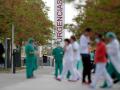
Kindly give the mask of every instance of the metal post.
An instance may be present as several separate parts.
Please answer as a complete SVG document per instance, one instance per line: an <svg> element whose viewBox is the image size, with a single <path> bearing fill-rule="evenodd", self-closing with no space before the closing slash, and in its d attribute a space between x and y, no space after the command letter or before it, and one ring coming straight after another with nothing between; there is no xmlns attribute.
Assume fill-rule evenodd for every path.
<svg viewBox="0 0 120 90"><path fill-rule="evenodd" d="M12 53L11 50L12 52L11 47L11 38L6 38L5 43L5 67L6 69L11 67L11 57Z"/></svg>
<svg viewBox="0 0 120 90"><path fill-rule="evenodd" d="M6 46L5 51L5 69L7 69L7 65L8 61L6 60L8 60L7 53L7 47L8 49L7 43L8 45L7 40L7 39L6 37L5 44L5 48Z"/></svg>
<svg viewBox="0 0 120 90"><path fill-rule="evenodd" d="M12 57L11 63L12 73L14 73L14 59L13 55L14 45L14 30L15 28L13 23L12 26L12 44L11 42L12 46L11 44L12 49L11 53L12 51L11 59Z"/></svg>

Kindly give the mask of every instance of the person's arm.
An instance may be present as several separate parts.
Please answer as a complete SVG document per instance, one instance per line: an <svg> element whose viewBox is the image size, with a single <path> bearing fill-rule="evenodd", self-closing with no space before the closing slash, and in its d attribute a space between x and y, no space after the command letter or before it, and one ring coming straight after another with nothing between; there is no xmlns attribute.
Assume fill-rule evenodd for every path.
<svg viewBox="0 0 120 90"><path fill-rule="evenodd" d="M75 43L71 46L73 47L73 51L76 52L77 52L78 48L79 50L79 45L76 43Z"/></svg>
<svg viewBox="0 0 120 90"><path fill-rule="evenodd" d="M120 49L116 47L118 46L107 46L107 51L108 55L117 55L117 51Z"/></svg>

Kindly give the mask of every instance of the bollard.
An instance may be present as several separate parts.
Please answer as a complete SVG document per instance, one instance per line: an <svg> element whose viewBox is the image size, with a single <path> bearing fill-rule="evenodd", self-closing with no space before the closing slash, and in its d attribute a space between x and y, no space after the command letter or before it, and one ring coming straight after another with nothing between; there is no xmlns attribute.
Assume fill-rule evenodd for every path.
<svg viewBox="0 0 120 90"><path fill-rule="evenodd" d="M15 48L13 51L13 74L17 73L16 72L16 57L17 59L16 55L17 51Z"/></svg>

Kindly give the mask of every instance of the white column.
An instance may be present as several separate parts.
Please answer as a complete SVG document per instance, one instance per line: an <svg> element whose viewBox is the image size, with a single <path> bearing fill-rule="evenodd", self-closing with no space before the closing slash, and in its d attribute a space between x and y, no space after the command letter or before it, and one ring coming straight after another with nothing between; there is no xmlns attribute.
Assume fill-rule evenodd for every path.
<svg viewBox="0 0 120 90"><path fill-rule="evenodd" d="M65 5L64 0L55 0L54 3L55 1L54 6L54 16L55 30L55 35L56 41L60 43L62 46L64 42L65 32L64 31L65 17Z"/></svg>

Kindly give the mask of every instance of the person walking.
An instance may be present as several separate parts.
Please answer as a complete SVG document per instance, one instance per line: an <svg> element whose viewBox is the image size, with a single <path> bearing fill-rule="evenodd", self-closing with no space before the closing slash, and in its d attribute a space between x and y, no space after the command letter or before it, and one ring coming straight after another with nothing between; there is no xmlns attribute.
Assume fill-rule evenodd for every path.
<svg viewBox="0 0 120 90"><path fill-rule="evenodd" d="M73 49L71 43L69 39L65 39L64 42L65 42L64 51L63 64L63 69L62 73L59 77L58 80L61 81L64 77L65 76L67 75L68 71L70 71L71 75L69 79L69 81L77 81L77 80L74 68L74 64L73 59L74 61L73 54Z"/></svg>
<svg viewBox="0 0 120 90"><path fill-rule="evenodd" d="M112 83L113 85L112 80L108 73L106 69L106 65L108 61L107 60L107 56L106 58L107 52L106 46L102 38L102 35L101 34L97 34L96 36L96 40L95 40L97 44L96 47L95 58L96 70L95 75L93 81L90 86L92 87L90 88L96 88L96 83L97 85L98 80L100 80L100 77L103 76L103 77L107 82L107 84L109 88L112 87Z"/></svg>
<svg viewBox="0 0 120 90"><path fill-rule="evenodd" d="M29 78L33 78L34 76L33 72L34 74L34 72L37 68L37 62L36 64L37 60L36 62L37 59L36 58L34 44L33 46L34 41L31 37L28 41L27 45L25 46L26 60L26 76L29 80Z"/></svg>
<svg viewBox="0 0 120 90"><path fill-rule="evenodd" d="M75 36L71 36L71 40L70 38L73 49L74 61L74 68L76 72L78 80L80 79L80 70L79 72L80 68L79 69L80 65L79 67L81 58L80 53L80 47L77 41Z"/></svg>
<svg viewBox="0 0 120 90"><path fill-rule="evenodd" d="M91 82L91 67L90 54L89 48L90 46L90 37L92 33L92 30L90 28L86 28L83 34L81 35L80 40L80 52L82 57L83 67L83 78L82 83L85 84L90 84ZM88 82L86 81L86 77L88 77Z"/></svg>
<svg viewBox="0 0 120 90"><path fill-rule="evenodd" d="M113 75L115 80L113 81L116 83L120 81L120 44L118 40L116 35L114 35L116 34L112 32L108 32L106 35L106 38L108 42L107 47L107 51L109 62L107 65L107 70L110 76L113 77ZM100 88L104 88L108 87L107 83L105 82L107 81L105 81L103 86Z"/></svg>
<svg viewBox="0 0 120 90"><path fill-rule="evenodd" d="M58 42L56 48L53 49L52 54L54 56L55 62L55 78L57 79L59 75L61 75L63 67L63 60L64 50L60 45Z"/></svg>

